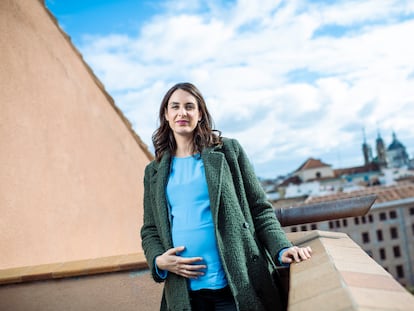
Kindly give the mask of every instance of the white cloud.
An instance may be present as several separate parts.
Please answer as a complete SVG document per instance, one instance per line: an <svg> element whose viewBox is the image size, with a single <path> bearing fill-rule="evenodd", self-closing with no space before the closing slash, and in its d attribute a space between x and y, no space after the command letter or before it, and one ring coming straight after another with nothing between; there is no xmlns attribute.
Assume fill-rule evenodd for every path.
<svg viewBox="0 0 414 311"><path fill-rule="evenodd" d="M338 4L329 6L326 8L322 8L321 17L324 23L329 24L331 23L341 25L351 25L355 23L362 23L371 22L377 20L385 20L389 18L391 14L390 13L395 11L398 13L399 10L398 5L395 9L395 1L359 1L340 1Z"/></svg>
<svg viewBox="0 0 414 311"><path fill-rule="evenodd" d="M241 0L223 7L203 1L177 1L167 3L169 10L148 20L137 34L123 34L104 37L85 37L80 48L85 57L135 127L136 131L147 144L151 146L151 134L155 130L159 103L163 95L174 82L193 81L205 96L214 119L225 135L236 137L242 142L262 176L274 176L296 168L308 157L334 153L344 147L354 149L349 159L360 159L360 145L362 141L362 127L366 126L368 138L374 141L378 126L388 138L392 130L398 131L400 140L404 141L404 137L413 138L410 132L414 111L414 59L414 45L410 39L414 31L413 6L403 1L342 1L327 5L322 2L290 1L254 1ZM315 32L329 24L345 25L347 31L339 36L327 35L315 37ZM285 170L272 172L271 168Z"/></svg>

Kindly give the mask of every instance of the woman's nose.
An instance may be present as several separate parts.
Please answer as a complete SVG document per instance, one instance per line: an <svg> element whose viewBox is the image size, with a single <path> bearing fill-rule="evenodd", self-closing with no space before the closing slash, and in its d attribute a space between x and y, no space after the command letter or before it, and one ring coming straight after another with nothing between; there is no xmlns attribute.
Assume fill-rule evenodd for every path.
<svg viewBox="0 0 414 311"><path fill-rule="evenodd" d="M184 107L181 107L178 112L179 115L182 116L186 115L186 111Z"/></svg>

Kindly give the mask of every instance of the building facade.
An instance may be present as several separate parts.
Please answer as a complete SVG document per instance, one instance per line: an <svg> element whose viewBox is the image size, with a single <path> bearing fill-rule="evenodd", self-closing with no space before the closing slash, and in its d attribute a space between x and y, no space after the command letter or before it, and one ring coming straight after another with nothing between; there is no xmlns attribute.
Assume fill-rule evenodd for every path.
<svg viewBox="0 0 414 311"><path fill-rule="evenodd" d="M0 4L0 53L1 57L0 74L1 103L0 108L0 223L0 269L103 257L136 252L140 250L138 229L142 226L143 212L143 182L145 166L154 158L103 86L44 5L44 1L2 0Z"/></svg>

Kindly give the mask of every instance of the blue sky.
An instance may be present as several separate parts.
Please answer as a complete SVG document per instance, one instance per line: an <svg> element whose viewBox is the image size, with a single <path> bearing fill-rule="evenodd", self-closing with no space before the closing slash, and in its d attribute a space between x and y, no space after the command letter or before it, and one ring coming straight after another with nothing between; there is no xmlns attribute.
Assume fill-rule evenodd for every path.
<svg viewBox="0 0 414 311"><path fill-rule="evenodd" d="M243 0L224 1L190 0L165 1L127 0L46 0L46 5L76 46L145 143L152 149L151 135L157 126L157 116L159 104L165 92L176 82L189 81L198 86L206 99L217 128L226 136L237 138L245 148L259 176L270 178L289 173L297 168L309 157L318 158L336 168L363 165L361 148L364 127L367 140L373 147L379 130L386 144L390 145L393 130L412 158L414 154L414 134L413 130L414 108L414 43L411 39L414 29L414 1L372 0L317 1L293 0L286 1L268 0L255 1Z"/></svg>

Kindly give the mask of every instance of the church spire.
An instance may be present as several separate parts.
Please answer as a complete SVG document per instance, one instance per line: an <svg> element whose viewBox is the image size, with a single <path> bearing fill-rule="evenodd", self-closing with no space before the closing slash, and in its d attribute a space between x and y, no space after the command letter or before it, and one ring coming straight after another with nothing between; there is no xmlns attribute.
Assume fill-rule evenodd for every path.
<svg viewBox="0 0 414 311"><path fill-rule="evenodd" d="M387 166L386 151L385 144L381 136L379 129L377 129L376 149L377 153L377 161L380 166L385 167Z"/></svg>
<svg viewBox="0 0 414 311"><path fill-rule="evenodd" d="M362 148L364 159L364 165L368 165L371 163L372 159L372 152L371 148L366 141L365 129L364 127L362 128L363 134L363 141Z"/></svg>

